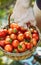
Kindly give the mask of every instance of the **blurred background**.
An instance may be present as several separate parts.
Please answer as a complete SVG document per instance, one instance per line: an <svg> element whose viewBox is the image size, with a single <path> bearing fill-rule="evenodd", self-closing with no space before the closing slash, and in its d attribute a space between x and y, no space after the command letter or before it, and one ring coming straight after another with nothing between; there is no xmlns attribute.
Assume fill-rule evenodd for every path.
<svg viewBox="0 0 41 65"><path fill-rule="evenodd" d="M4 16L6 15L13 10L13 8L16 2L16 0L0 0L0 18L6 17ZM32 7L34 5L34 1L36 0L32 0Z"/></svg>
<svg viewBox="0 0 41 65"><path fill-rule="evenodd" d="M4 26L7 21L8 21L8 17L9 13L11 13L13 10L13 8L16 2L16 0L0 0L0 28L3 24ZM20 61L15 62L14 60L10 59L5 56L3 56L3 53L0 49L0 65L17 65L15 64L19 65L23 65ZM32 7L33 7L35 0L32 0ZM25 65L30 65L28 64L24 63L26 64Z"/></svg>

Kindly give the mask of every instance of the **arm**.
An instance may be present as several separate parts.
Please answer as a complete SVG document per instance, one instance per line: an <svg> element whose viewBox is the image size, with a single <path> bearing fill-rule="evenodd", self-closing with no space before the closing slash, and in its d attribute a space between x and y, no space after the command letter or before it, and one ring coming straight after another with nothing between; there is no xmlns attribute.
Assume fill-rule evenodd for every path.
<svg viewBox="0 0 41 65"><path fill-rule="evenodd" d="M30 16L31 16L29 13L30 10L32 14L31 5L30 6L31 0L17 0L14 8L13 13L11 17L12 19L13 17L15 22L20 24L22 27L24 24L25 23L28 21L28 17ZM22 23L22 24L21 25L21 23ZM29 15L29 16L28 16L28 15Z"/></svg>

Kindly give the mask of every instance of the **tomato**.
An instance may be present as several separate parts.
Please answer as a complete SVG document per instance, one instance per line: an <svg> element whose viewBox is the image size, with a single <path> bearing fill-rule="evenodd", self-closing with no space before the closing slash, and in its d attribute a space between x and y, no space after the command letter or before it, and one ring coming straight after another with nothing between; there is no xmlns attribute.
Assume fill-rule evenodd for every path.
<svg viewBox="0 0 41 65"><path fill-rule="evenodd" d="M18 49L14 49L13 52L14 53L18 53L19 52Z"/></svg>
<svg viewBox="0 0 41 65"><path fill-rule="evenodd" d="M5 44L11 44L12 43L12 39L8 37L8 38L5 39Z"/></svg>
<svg viewBox="0 0 41 65"><path fill-rule="evenodd" d="M15 40L12 42L12 46L15 48L17 48L19 44L19 41L17 40Z"/></svg>
<svg viewBox="0 0 41 65"><path fill-rule="evenodd" d="M0 31L0 37L2 37L3 36L2 31L1 29Z"/></svg>
<svg viewBox="0 0 41 65"><path fill-rule="evenodd" d="M24 42L20 42L20 44L18 46L18 51L20 52L24 52L26 50L26 46L25 46Z"/></svg>
<svg viewBox="0 0 41 65"><path fill-rule="evenodd" d="M27 43L27 50L31 50L33 46L33 44L31 43Z"/></svg>
<svg viewBox="0 0 41 65"><path fill-rule="evenodd" d="M6 38L10 38L9 34L8 36L7 34Z"/></svg>
<svg viewBox="0 0 41 65"><path fill-rule="evenodd" d="M39 35L37 34L32 34L32 38L35 38L38 42L39 38Z"/></svg>
<svg viewBox="0 0 41 65"><path fill-rule="evenodd" d="M15 34L11 34L10 37L13 41L14 40L18 38L17 37Z"/></svg>
<svg viewBox="0 0 41 65"><path fill-rule="evenodd" d="M18 32L17 34L21 34L23 32L19 31Z"/></svg>
<svg viewBox="0 0 41 65"><path fill-rule="evenodd" d="M37 42L35 38L33 38L32 41L33 46L36 46L37 44Z"/></svg>
<svg viewBox="0 0 41 65"><path fill-rule="evenodd" d="M31 49L33 47L33 44L30 43L29 42L25 42L25 44L27 49L27 45L30 45L31 44ZM29 46L28 46L29 47Z"/></svg>
<svg viewBox="0 0 41 65"><path fill-rule="evenodd" d="M8 34L12 34L12 28L9 28L8 30Z"/></svg>
<svg viewBox="0 0 41 65"><path fill-rule="evenodd" d="M24 33L24 35L26 39L30 39L31 37L30 32L28 31Z"/></svg>
<svg viewBox="0 0 41 65"><path fill-rule="evenodd" d="M26 45L29 43L25 42L25 46Z"/></svg>
<svg viewBox="0 0 41 65"><path fill-rule="evenodd" d="M7 35L8 31L7 29L3 29L4 33L6 33Z"/></svg>
<svg viewBox="0 0 41 65"><path fill-rule="evenodd" d="M12 31L13 33L17 33L18 32L17 28L14 28Z"/></svg>
<svg viewBox="0 0 41 65"><path fill-rule="evenodd" d="M2 30L4 29L0 30L0 38L3 37L5 37L7 34L6 30Z"/></svg>
<svg viewBox="0 0 41 65"><path fill-rule="evenodd" d="M1 40L0 42L0 46L3 47L4 47L5 43L4 40Z"/></svg>
<svg viewBox="0 0 41 65"><path fill-rule="evenodd" d="M13 50L13 47L12 46L8 44L9 45L7 45L4 47L5 51L10 52L14 51Z"/></svg>
<svg viewBox="0 0 41 65"><path fill-rule="evenodd" d="M18 38L19 42L20 41L24 40L24 34L20 33L22 34L19 34L17 38Z"/></svg>
<svg viewBox="0 0 41 65"><path fill-rule="evenodd" d="M10 26L11 28L15 28L19 29L19 25L15 23L11 23Z"/></svg>
<svg viewBox="0 0 41 65"><path fill-rule="evenodd" d="M26 30L25 28L21 27L20 26L20 31L24 33Z"/></svg>
<svg viewBox="0 0 41 65"><path fill-rule="evenodd" d="M38 31L36 30L33 31L34 34L38 34Z"/></svg>

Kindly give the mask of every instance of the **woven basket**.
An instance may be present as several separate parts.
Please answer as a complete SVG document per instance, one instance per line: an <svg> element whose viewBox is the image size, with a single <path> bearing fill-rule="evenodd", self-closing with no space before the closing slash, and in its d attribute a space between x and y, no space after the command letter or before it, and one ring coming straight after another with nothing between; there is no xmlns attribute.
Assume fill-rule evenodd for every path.
<svg viewBox="0 0 41 65"><path fill-rule="evenodd" d="M39 42L38 42L36 47L33 47L33 49L29 51L26 51L22 53L9 53L9 52L7 52L0 47L0 50L2 50L3 51L4 56L10 57L8 57L14 60L18 61L18 60L22 60L30 57L30 56L33 55L34 52L34 53L38 45L39 45L40 40L39 40ZM37 30L38 30L38 33L39 33L39 37L41 37L39 29L36 27ZM5 27L5 28L8 28L8 26ZM41 39L41 38L40 39Z"/></svg>

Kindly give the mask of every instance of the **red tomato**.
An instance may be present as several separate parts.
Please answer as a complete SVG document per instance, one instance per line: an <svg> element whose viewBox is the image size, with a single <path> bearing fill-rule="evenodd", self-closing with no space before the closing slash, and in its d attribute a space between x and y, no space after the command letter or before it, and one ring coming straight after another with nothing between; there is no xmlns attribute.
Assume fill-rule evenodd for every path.
<svg viewBox="0 0 41 65"><path fill-rule="evenodd" d="M25 42L26 48L28 44L28 42ZM33 44L31 44L31 49L33 46ZM31 43L29 43L29 44L30 44Z"/></svg>
<svg viewBox="0 0 41 65"><path fill-rule="evenodd" d="M39 35L37 34L32 34L32 38L35 38L38 42L39 38Z"/></svg>
<svg viewBox="0 0 41 65"><path fill-rule="evenodd" d="M38 34L38 31L36 30L33 31L34 34Z"/></svg>
<svg viewBox="0 0 41 65"><path fill-rule="evenodd" d="M8 30L8 34L12 34L12 28L9 28Z"/></svg>
<svg viewBox="0 0 41 65"><path fill-rule="evenodd" d="M5 43L4 40L1 40L0 42L0 46L3 47L4 47Z"/></svg>
<svg viewBox="0 0 41 65"><path fill-rule="evenodd" d="M28 31L24 33L24 35L26 39L30 39L31 37L30 33L28 32L30 31Z"/></svg>
<svg viewBox="0 0 41 65"><path fill-rule="evenodd" d="M8 36L7 34L6 38L10 38L9 34Z"/></svg>
<svg viewBox="0 0 41 65"><path fill-rule="evenodd" d="M24 42L20 42L20 44L18 46L18 51L20 52L24 52L26 50L26 46L25 46Z"/></svg>
<svg viewBox="0 0 41 65"><path fill-rule="evenodd" d="M19 29L19 25L15 23L11 23L10 27L12 28L16 28Z"/></svg>
<svg viewBox="0 0 41 65"><path fill-rule="evenodd" d="M15 27L12 31L13 33L17 33L18 31Z"/></svg>
<svg viewBox="0 0 41 65"><path fill-rule="evenodd" d="M20 31L24 33L26 30L25 28L21 27L20 26Z"/></svg>
<svg viewBox="0 0 41 65"><path fill-rule="evenodd" d="M14 40L18 38L17 37L15 34L11 34L10 37L13 41Z"/></svg>
<svg viewBox="0 0 41 65"><path fill-rule="evenodd" d="M26 45L29 43L25 42L25 46Z"/></svg>
<svg viewBox="0 0 41 65"><path fill-rule="evenodd" d="M24 36L21 32L21 34L19 34L17 38L18 38L19 42L20 41L24 40Z"/></svg>
<svg viewBox="0 0 41 65"><path fill-rule="evenodd" d="M0 37L4 37L8 34L7 33L6 31L2 29L1 31L0 29Z"/></svg>
<svg viewBox="0 0 41 65"><path fill-rule="evenodd" d="M27 49L30 50L32 49L33 45L32 43L27 43Z"/></svg>
<svg viewBox="0 0 41 65"><path fill-rule="evenodd" d="M5 51L10 52L14 51L13 50L13 47L12 46L8 44L9 45L7 45L4 47Z"/></svg>
<svg viewBox="0 0 41 65"><path fill-rule="evenodd" d="M12 46L15 48L17 48L19 44L19 41L17 40L15 40L12 42Z"/></svg>
<svg viewBox="0 0 41 65"><path fill-rule="evenodd" d="M18 32L17 34L21 34L23 32L19 31Z"/></svg>
<svg viewBox="0 0 41 65"><path fill-rule="evenodd" d="M2 29L5 31L3 32L7 34L8 32L8 30L6 29Z"/></svg>
<svg viewBox="0 0 41 65"><path fill-rule="evenodd" d="M37 44L37 42L35 38L32 39L33 46L36 46Z"/></svg>
<svg viewBox="0 0 41 65"><path fill-rule="evenodd" d="M14 49L13 52L14 53L18 53L19 52L18 49Z"/></svg>
<svg viewBox="0 0 41 65"><path fill-rule="evenodd" d="M11 44L12 43L12 39L10 39L9 37L5 39L5 44Z"/></svg>
<svg viewBox="0 0 41 65"><path fill-rule="evenodd" d="M1 30L0 33L0 38L3 37L3 34Z"/></svg>

